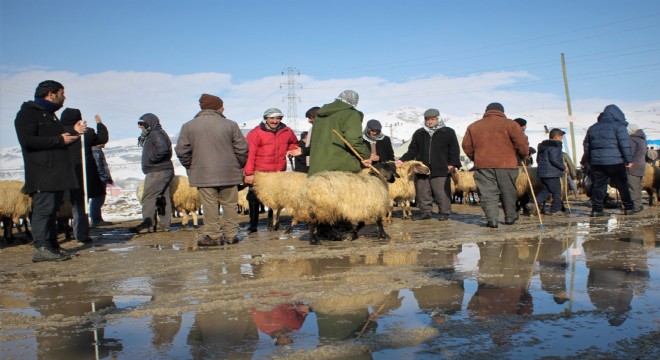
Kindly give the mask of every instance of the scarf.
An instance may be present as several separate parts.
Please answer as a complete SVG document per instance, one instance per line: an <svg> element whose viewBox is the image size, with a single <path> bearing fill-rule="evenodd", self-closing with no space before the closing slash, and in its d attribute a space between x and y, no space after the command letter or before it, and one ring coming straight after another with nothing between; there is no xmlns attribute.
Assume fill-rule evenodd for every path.
<svg viewBox="0 0 660 360"><path fill-rule="evenodd" d="M36 97L35 102L36 103L46 110L46 111L50 113L54 113L62 107L62 104L56 104L47 100L44 98L37 98Z"/></svg>
<svg viewBox="0 0 660 360"><path fill-rule="evenodd" d="M445 126L444 122L440 119L438 119L438 123L433 127L432 128L425 125L423 125L423 129L424 129L428 132L430 136L433 136L434 132L444 127L446 127Z"/></svg>
<svg viewBox="0 0 660 360"><path fill-rule="evenodd" d="M147 136L148 136L151 131L149 128L144 128L142 131L141 135L138 137L138 141L137 145L140 147L143 147Z"/></svg>
<svg viewBox="0 0 660 360"><path fill-rule="evenodd" d="M371 144L373 144L377 142L378 141L382 140L385 136L382 132L382 131L377 135L375 137L371 137L369 133L369 129L367 128L365 128L362 135L363 139Z"/></svg>

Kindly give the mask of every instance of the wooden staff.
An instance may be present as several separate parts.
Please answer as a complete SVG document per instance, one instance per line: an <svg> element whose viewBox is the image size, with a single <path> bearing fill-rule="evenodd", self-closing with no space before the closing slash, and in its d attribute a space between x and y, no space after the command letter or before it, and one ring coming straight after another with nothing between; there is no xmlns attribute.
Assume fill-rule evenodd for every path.
<svg viewBox="0 0 660 360"><path fill-rule="evenodd" d="M565 187L566 203L569 213L573 212L572 211L570 205L568 190L569 186L568 179L568 173L565 173Z"/></svg>
<svg viewBox="0 0 660 360"><path fill-rule="evenodd" d="M533 198L535 206L537 211L537 215L539 219L540 225L543 230L544 227L540 213L540 209L537 202L535 193L533 187L532 181L526 166L525 163L524 158L521 163L525 173L526 173L528 181Z"/></svg>
<svg viewBox="0 0 660 360"><path fill-rule="evenodd" d="M353 153L353 154L357 156L361 162L365 160L361 157L361 156L354 148L337 130L333 129L333 133L339 137L342 141ZM367 166L384 180L387 182L387 180L380 172L380 171L371 165Z"/></svg>

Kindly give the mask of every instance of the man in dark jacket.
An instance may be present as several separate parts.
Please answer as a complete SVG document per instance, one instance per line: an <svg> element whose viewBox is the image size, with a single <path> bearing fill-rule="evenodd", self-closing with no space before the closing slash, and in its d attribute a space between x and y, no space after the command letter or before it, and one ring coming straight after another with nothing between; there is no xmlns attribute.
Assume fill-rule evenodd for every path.
<svg viewBox="0 0 660 360"><path fill-rule="evenodd" d="M91 197L89 206L90 210L90 226L93 227L109 225L113 225L113 223L104 220L102 214L102 206L104 205L106 197L106 186L114 183L103 150L106 144L99 144L92 147L92 152L96 165L97 172L102 183L103 191L97 196Z"/></svg>
<svg viewBox="0 0 660 360"><path fill-rule="evenodd" d="M561 206L561 180L566 169L564 164L562 152L562 142L565 132L555 128L550 131L549 136L549 140L545 140L538 145L537 163L538 165L538 175L541 181L542 189L538 195L537 200L539 207L542 207L544 202L552 196L553 200L551 210L545 214L551 216L560 214Z"/></svg>
<svg viewBox="0 0 660 360"><path fill-rule="evenodd" d="M643 210L642 197L642 179L644 175L646 164L647 142L645 132L634 124L629 124L627 129L631 140L632 167L628 169L627 180L628 178L628 186L632 200L634 204L634 209Z"/></svg>
<svg viewBox="0 0 660 360"><path fill-rule="evenodd" d="M451 212L451 181L450 176L456 169L461 167L460 156L460 150L457 138L454 130L445 126L437 109L428 109L424 114L424 126L416 131L413 135L407 152L396 162L399 167L404 161L417 160L423 162L431 171L429 175L418 174L415 181L416 200L421 213L413 220L426 220L432 218L433 202L439 206L439 220L443 221L448 219Z"/></svg>
<svg viewBox="0 0 660 360"><path fill-rule="evenodd" d="M608 183L612 183L619 191L625 209L623 214L632 214L641 211L641 209L635 209L628 188L627 173L626 169L632 168L632 155L629 135L626 128L628 124L622 111L615 105L608 105L599 116L597 122L588 129L583 143L584 149L584 159L590 170L590 175L593 182L591 199L592 207L591 217L597 217L604 216L603 208Z"/></svg>
<svg viewBox="0 0 660 360"><path fill-rule="evenodd" d="M238 234L238 214L235 210L238 202L238 192L237 185L241 183L243 178L243 168L246 164L248 153L248 143L236 123L224 117L224 103L219 97L204 93L199 100L200 112L182 126L175 150L180 162L186 169L191 186L197 187L204 210L204 227L197 245L204 246L215 246L227 243L235 244L241 240ZM222 204L223 208L222 218L219 214L219 208Z"/></svg>
<svg viewBox="0 0 660 360"><path fill-rule="evenodd" d="M159 211L159 218L158 231L169 231L172 215L171 194L169 185L174 175L174 168L171 160L172 154L172 145L168 135L161 127L159 118L150 112L139 118L138 125L142 132L138 140L138 145L143 147L142 158L142 170L145 176L142 200L142 212L143 222L137 226L129 229L131 232L138 233L156 232L156 216L157 202L159 198L165 203L163 212Z"/></svg>
<svg viewBox="0 0 660 360"><path fill-rule="evenodd" d="M17 114L15 121L15 128L23 156L25 172L25 182L24 191L32 197L32 233L35 250L32 262L69 260L70 256L60 250L57 241L56 214L62 202L64 191L77 188L76 176L67 148L74 142L79 139L79 135L71 135L65 132L55 112L61 108L65 99L63 85L51 79L40 83L35 92L35 100L25 102ZM78 121L74 127L78 134L83 133L87 126Z"/></svg>
<svg viewBox="0 0 660 360"><path fill-rule="evenodd" d="M98 133L89 127L86 132L80 136L84 137L85 153L85 174L86 190L83 181L83 173L82 140L75 141L69 148L69 153L73 163L76 172L79 188L70 190L70 201L72 206L74 235L76 240L84 244L92 243L93 239L89 235L90 226L86 206L87 199L96 197L105 194L105 186L100 179L92 151L93 146L107 143L108 139L108 130L102 122L100 116L96 115L96 120ZM80 110L71 108L65 108L61 115L61 121L65 130L72 134L77 133L73 127L78 121L83 121Z"/></svg>
<svg viewBox="0 0 660 360"><path fill-rule="evenodd" d="M377 120L373 119L368 121L363 132L363 137L365 144L371 150L371 154L370 158L374 164L381 162L394 161L395 159L391 139L382 133L382 124Z"/></svg>
<svg viewBox="0 0 660 360"><path fill-rule="evenodd" d="M529 155L529 146L528 139L519 125L515 122L506 118L503 106L499 103L490 103L486 109L483 118L469 125L463 139L462 146L465 153L474 163L475 179L480 199L480 203L487 220L486 226L490 228L497 228L499 215L498 202L500 198L505 216L505 224L509 225L514 224L518 217L515 205L517 197L517 192L515 184L518 173L518 159L526 159Z"/></svg>

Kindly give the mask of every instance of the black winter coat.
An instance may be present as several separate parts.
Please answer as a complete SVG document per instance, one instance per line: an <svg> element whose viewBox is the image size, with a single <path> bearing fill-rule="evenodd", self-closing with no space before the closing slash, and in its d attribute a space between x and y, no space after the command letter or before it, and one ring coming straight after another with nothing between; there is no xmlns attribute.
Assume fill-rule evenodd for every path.
<svg viewBox="0 0 660 360"><path fill-rule="evenodd" d="M460 149L456 135L454 130L448 127L442 127L434 132L432 138L425 128L418 129L413 135L407 152L399 159L403 161L414 160L421 161L430 168L431 172L430 177L445 177L449 175L448 166L452 165L457 168L461 168L460 155Z"/></svg>
<svg viewBox="0 0 660 360"><path fill-rule="evenodd" d="M388 136L384 136L383 139L376 141L376 152L380 158L380 160L374 163L382 162L393 161L395 160L394 153L390 138ZM371 143L365 140L364 142L368 149L371 149Z"/></svg>
<svg viewBox="0 0 660 360"><path fill-rule="evenodd" d="M563 178L565 169L562 151L562 142L558 140L545 140L538 145L537 163L538 167L537 172L539 177L544 178L552 178L554 177Z"/></svg>
<svg viewBox="0 0 660 360"><path fill-rule="evenodd" d="M65 144L61 134L65 132L59 120L55 114L49 112L33 101L26 101L21 107L15 119L15 128L22 152L24 161L25 177L25 189L27 193L60 191L78 188L78 184L68 150L69 145Z"/></svg>
<svg viewBox="0 0 660 360"><path fill-rule="evenodd" d="M294 169L292 169L296 172L300 172L307 173L308 171L308 167L306 161L306 159L309 153L308 149L309 149L304 141L300 140L298 144L302 151L301 155L297 156L294 157Z"/></svg>
<svg viewBox="0 0 660 360"><path fill-rule="evenodd" d="M101 123L97 123L97 127L98 133L90 128L77 140L69 146L69 154L75 169L78 183L81 189L84 187L83 180L82 155L81 147L82 145L82 138L84 136L85 146L87 193L88 198L99 197L106 193L106 186L100 178L92 150L93 146L107 143L109 137L107 127ZM73 126L82 118L80 110L67 108L62 112L61 121L65 131L71 134L77 134Z"/></svg>
<svg viewBox="0 0 660 360"><path fill-rule="evenodd" d="M170 138L162 128L158 117L153 114L149 113L142 116L140 119L148 124L150 131L143 144L142 163L142 170L144 174L152 172L168 170L174 170L173 164L171 160L172 156L172 146Z"/></svg>

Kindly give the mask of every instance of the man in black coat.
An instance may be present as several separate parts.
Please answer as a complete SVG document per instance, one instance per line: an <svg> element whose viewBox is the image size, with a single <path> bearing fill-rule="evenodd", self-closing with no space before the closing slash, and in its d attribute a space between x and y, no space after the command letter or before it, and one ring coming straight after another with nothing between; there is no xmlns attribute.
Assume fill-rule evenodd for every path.
<svg viewBox="0 0 660 360"><path fill-rule="evenodd" d="M407 152L396 162L399 167L404 161L415 160L423 162L432 172L428 175L417 175L415 182L416 200L421 213L413 220L426 220L432 218L433 201L439 206L439 221L448 220L451 209L451 183L450 174L461 167L460 156L460 150L457 138L454 130L445 126L437 109L428 109L424 114L424 126L416 131L413 135Z"/></svg>
<svg viewBox="0 0 660 360"><path fill-rule="evenodd" d="M63 85L53 80L47 80L40 83L35 90L35 100L24 102L15 119L15 128L23 156L25 172L25 182L24 191L32 197L32 232L35 251L32 262L69 260L70 256L60 249L57 241L56 214L62 202L64 191L78 188L75 172L68 151L69 145L79 139L79 135L73 135L66 132L55 114L63 105L65 98ZM79 134L86 130L86 125L79 121L74 126L75 131Z"/></svg>

